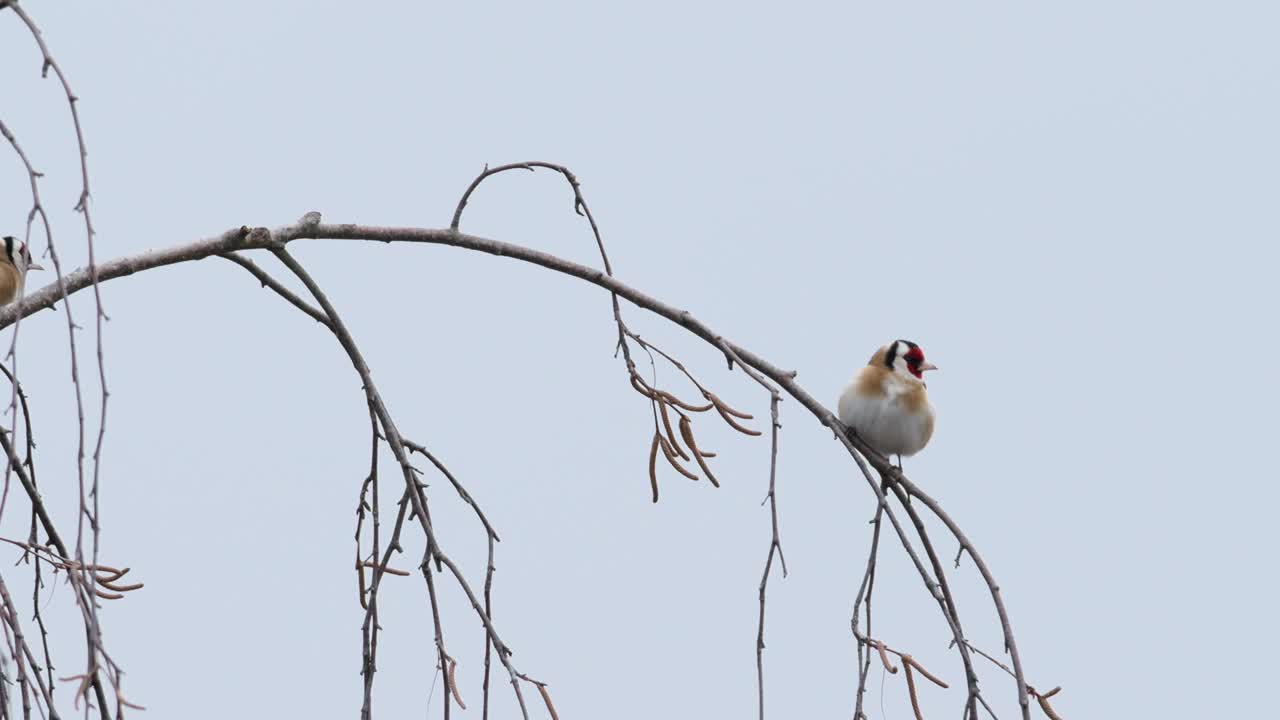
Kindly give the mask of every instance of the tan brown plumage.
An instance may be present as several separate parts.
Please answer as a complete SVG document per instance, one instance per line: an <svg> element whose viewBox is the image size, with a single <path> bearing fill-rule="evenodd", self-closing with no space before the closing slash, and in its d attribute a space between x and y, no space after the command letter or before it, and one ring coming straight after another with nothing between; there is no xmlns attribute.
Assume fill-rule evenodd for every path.
<svg viewBox="0 0 1280 720"><path fill-rule="evenodd" d="M922 383L910 387L898 396L898 400L909 412L919 412L925 410L928 406L928 399L925 385Z"/></svg>
<svg viewBox="0 0 1280 720"><path fill-rule="evenodd" d="M4 236L0 248L0 304L6 304L16 301L22 297L27 271L31 269L42 269L40 265L34 262L26 245L12 236Z"/></svg>
<svg viewBox="0 0 1280 720"><path fill-rule="evenodd" d="M15 300L19 295L23 285L23 279L16 269L11 263L5 262L0 262L0 305L7 304Z"/></svg>
<svg viewBox="0 0 1280 720"><path fill-rule="evenodd" d="M886 395L886 382L892 373L884 364L885 353L883 347L855 377L855 389L861 396L881 398Z"/></svg>
<svg viewBox="0 0 1280 720"><path fill-rule="evenodd" d="M860 369L839 399L838 410L840 419L873 448L883 454L913 455L931 440L935 425L934 411L929 402L922 373L936 367L925 361L923 352L916 344L903 340L898 340L877 350L866 365Z"/></svg>

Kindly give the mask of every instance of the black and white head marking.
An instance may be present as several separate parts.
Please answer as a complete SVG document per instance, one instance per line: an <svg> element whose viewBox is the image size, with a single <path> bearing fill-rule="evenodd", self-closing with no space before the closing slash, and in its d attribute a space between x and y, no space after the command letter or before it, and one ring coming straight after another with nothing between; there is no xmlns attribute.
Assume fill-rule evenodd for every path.
<svg viewBox="0 0 1280 720"><path fill-rule="evenodd" d="M34 262L29 249L24 243L11 236L3 236L5 259L24 277L29 269L41 269L43 268Z"/></svg>
<svg viewBox="0 0 1280 720"><path fill-rule="evenodd" d="M890 344L885 355L885 364L892 372L911 376L918 380L923 380L923 371L935 368L926 362L923 350L914 342L907 340L900 339Z"/></svg>
<svg viewBox="0 0 1280 720"><path fill-rule="evenodd" d="M895 369L895 361L901 357L905 357L913 349L918 349L918 345L912 341L900 339L890 344L885 357L885 365L890 369Z"/></svg>

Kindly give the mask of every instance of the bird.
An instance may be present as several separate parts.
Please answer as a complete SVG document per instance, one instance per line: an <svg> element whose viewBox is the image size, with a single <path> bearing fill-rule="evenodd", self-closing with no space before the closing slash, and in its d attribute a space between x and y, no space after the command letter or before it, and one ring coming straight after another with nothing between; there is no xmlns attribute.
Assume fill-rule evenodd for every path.
<svg viewBox="0 0 1280 720"><path fill-rule="evenodd" d="M928 444L934 431L935 411L928 399L923 373L938 368L926 360L923 350L914 342L898 339L877 350L866 365L859 369L838 400L838 418L870 447L885 456L898 455L898 467L900 471L902 457L915 455Z"/></svg>
<svg viewBox="0 0 1280 720"><path fill-rule="evenodd" d="M42 266L34 262L26 245L12 236L5 236L3 240L4 246L4 255L0 259L0 305L6 305L21 298L23 294L26 274L30 270L43 270Z"/></svg>

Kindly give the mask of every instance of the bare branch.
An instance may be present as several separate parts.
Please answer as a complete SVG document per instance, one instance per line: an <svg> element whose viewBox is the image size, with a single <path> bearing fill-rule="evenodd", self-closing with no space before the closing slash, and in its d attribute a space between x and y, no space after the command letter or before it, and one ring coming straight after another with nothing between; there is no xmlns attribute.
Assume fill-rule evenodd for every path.
<svg viewBox="0 0 1280 720"><path fill-rule="evenodd" d="M529 248L447 230L316 224L288 226L273 232L262 229L237 228L213 238L165 250L113 260L100 266L100 277L105 280L152 268L242 249L277 247L299 239L328 239L441 244L520 260L591 282L636 305L668 319L716 346L762 383L766 377L798 401L846 447L889 518L931 593L946 600L928 571L915 554L904 529L887 506L887 498L866 462L891 478L910 496L921 501L940 519L974 559L992 595L1011 656L1024 718L1029 717L1026 691L1019 658L998 586L968 539L932 499L851 433L824 407L795 382L795 373L781 369L754 353L727 340L687 312L672 307L599 271ZM0 328L12 323L17 317L49 307L55 298L56 289L48 287L31 294L22 304L0 309ZM85 287L90 280L82 270L67 276L69 293ZM473 606L480 610L480 602L474 601Z"/></svg>
<svg viewBox="0 0 1280 720"><path fill-rule="evenodd" d="M277 281L268 273L260 268L257 264L237 253L225 253L220 256L241 266L256 278L257 278L263 287L270 289L321 324L331 328L331 324L328 317L323 313L309 304Z"/></svg>
<svg viewBox="0 0 1280 720"><path fill-rule="evenodd" d="M782 400L775 389L771 394L771 440L769 486L766 499L770 506L771 529L772 533L766 560L759 587L759 610L756 647L758 704L758 717L763 720L765 715L764 702L764 671L763 664L765 613L767 586L776 552L785 579L786 565L781 545L778 520L776 487L778 443L778 432L780 428L778 404Z"/></svg>

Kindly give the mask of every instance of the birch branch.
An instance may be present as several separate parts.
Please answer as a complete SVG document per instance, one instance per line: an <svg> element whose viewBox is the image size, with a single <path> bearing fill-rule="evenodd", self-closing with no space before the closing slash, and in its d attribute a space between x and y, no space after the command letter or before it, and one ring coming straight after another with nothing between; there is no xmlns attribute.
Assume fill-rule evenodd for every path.
<svg viewBox="0 0 1280 720"><path fill-rule="evenodd" d="M242 250L281 249L290 242L301 240L323 240L421 243L448 246L523 261L594 284L637 306L669 320L720 349L754 373L765 376L806 408L846 448L898 534L931 593L938 598L942 594L912 547L908 535L889 506L888 498L871 468L898 484L908 496L918 499L941 520L965 552L972 557L989 590L1000 621L1017 686L1020 709L1024 720L1030 720L1030 706L1021 661L999 586L977 549L940 504L844 427L833 414L795 381L796 372L785 370L750 350L728 340L686 310L676 308L609 275L605 271L575 263L545 252L510 243L445 229L309 223L304 222L275 229L239 227L202 240L107 261L97 267L97 279L102 282L160 267ZM47 286L28 295L22 302L0 309L0 330L19 318L52 307L61 294L57 286ZM93 284L88 270L80 269L65 276L66 293L75 293Z"/></svg>

